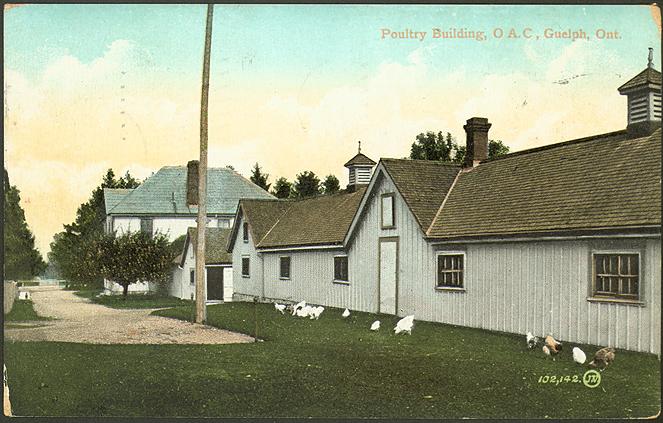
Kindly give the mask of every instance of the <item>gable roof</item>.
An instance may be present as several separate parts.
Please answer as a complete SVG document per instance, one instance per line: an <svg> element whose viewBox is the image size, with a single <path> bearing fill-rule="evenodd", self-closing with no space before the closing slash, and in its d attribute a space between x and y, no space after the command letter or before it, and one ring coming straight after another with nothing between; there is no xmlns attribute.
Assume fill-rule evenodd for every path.
<svg viewBox="0 0 663 423"><path fill-rule="evenodd" d="M414 215L424 234L433 221L437 212L445 197L451 188L457 175L461 169L461 165L436 161L401 159L392 159L382 158L381 162L397 188L407 205Z"/></svg>
<svg viewBox="0 0 663 423"><path fill-rule="evenodd" d="M460 237L532 233L565 230L594 230L606 228L661 225L661 129L649 136L634 139L625 130L514 153L492 161L485 162L470 171L461 173L445 204L428 231L428 238L456 238Z"/></svg>
<svg viewBox="0 0 663 423"><path fill-rule="evenodd" d="M211 228L209 227L205 229L205 264L228 264L232 263L232 255L226 249L226 244L231 232L231 228ZM193 227L189 227L187 231L187 238L184 245L183 253L178 256L180 260L180 266L183 266L186 258L186 252L189 247L196 248L197 242L197 228Z"/></svg>
<svg viewBox="0 0 663 423"><path fill-rule="evenodd" d="M661 85L662 81L661 73L653 68L648 67L630 80L618 88L619 93L620 92L633 88L640 86L645 86L649 84Z"/></svg>
<svg viewBox="0 0 663 423"><path fill-rule="evenodd" d="M162 168L125 196L109 210L107 207L107 214L120 215L189 214L197 214L197 205L192 206L186 205L187 176L187 168L183 166L167 166ZM236 172L227 168L208 168L207 187L207 214L235 214L238 202L242 198L274 198L273 196Z"/></svg>
<svg viewBox="0 0 663 423"><path fill-rule="evenodd" d="M114 207L127 195L134 189L123 189L105 188L103 189L105 208L107 215L110 210Z"/></svg>
<svg viewBox="0 0 663 423"><path fill-rule="evenodd" d="M358 153L351 159L346 163L343 165L346 167L354 165L374 166L377 163L371 159L363 154L362 153Z"/></svg>
<svg viewBox="0 0 663 423"><path fill-rule="evenodd" d="M238 212L243 214L248 222L256 248L268 248L302 246L341 245L366 188L362 187L353 192L343 192L331 195L323 195L300 200L274 200L270 201L250 200L241 200ZM231 238L228 244L229 249L232 245L239 230L236 220Z"/></svg>

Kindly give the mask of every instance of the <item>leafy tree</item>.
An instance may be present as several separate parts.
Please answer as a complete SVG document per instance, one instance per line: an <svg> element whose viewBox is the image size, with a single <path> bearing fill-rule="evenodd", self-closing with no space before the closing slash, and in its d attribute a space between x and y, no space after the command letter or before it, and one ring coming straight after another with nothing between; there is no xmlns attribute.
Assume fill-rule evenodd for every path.
<svg viewBox="0 0 663 423"><path fill-rule="evenodd" d="M4 171L4 248L3 275L5 279L30 279L42 273L47 266L40 253L35 247L35 239L26 222L24 211L20 204L20 192L16 186L10 185L6 168Z"/></svg>
<svg viewBox="0 0 663 423"><path fill-rule="evenodd" d="M272 194L278 198L283 199L291 197L292 193L292 183L288 182L286 178L280 176L276 181L272 189Z"/></svg>
<svg viewBox="0 0 663 423"><path fill-rule="evenodd" d="M305 171L297 175L296 179L293 186L293 195L297 198L304 198L314 196L320 194L320 181L318 177L313 172L309 171Z"/></svg>
<svg viewBox="0 0 663 423"><path fill-rule="evenodd" d="M338 179L336 176L329 174L322 183L322 186L324 194L333 194L339 191L340 189L340 184Z"/></svg>
<svg viewBox="0 0 663 423"><path fill-rule="evenodd" d="M64 231L55 235L52 243L49 259L59 269L60 275L70 283L76 285L89 285L101 287L103 283L103 276L98 268L93 265L96 254L97 244L104 234L105 210L103 188L136 188L140 183L127 172L124 177L116 178L112 169L108 169L102 180L101 185L93 190L91 197L87 202L80 205L74 222L64 225Z"/></svg>
<svg viewBox="0 0 663 423"><path fill-rule="evenodd" d="M262 173L261 169L258 163L255 164L252 170L252 174L250 178L251 181L265 190L269 192L269 189L271 185L267 183L268 177L269 179L269 174Z"/></svg>
<svg viewBox="0 0 663 423"><path fill-rule="evenodd" d="M143 232L127 232L118 236L114 233L104 235L94 242L96 256L94 262L103 276L117 283L123 287L123 297L127 297L129 285L141 281L151 281L163 285L168 281L173 257L173 248L166 235L158 233L153 236Z"/></svg>
<svg viewBox="0 0 663 423"><path fill-rule="evenodd" d="M508 146L507 146L500 140L490 140L488 146L488 155L490 159L501 157L508 154L510 150Z"/></svg>
<svg viewBox="0 0 663 423"><path fill-rule="evenodd" d="M417 135L416 140L411 146L410 159L429 160L451 161L452 152L456 146L455 141L449 132L446 133L446 137L442 132L435 133L431 131Z"/></svg>

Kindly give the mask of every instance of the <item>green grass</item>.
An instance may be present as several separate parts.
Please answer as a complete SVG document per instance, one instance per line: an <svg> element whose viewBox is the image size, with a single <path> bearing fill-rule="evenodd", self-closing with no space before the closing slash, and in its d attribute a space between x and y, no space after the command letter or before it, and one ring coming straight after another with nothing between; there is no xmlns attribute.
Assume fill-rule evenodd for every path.
<svg viewBox="0 0 663 423"><path fill-rule="evenodd" d="M75 292L75 295L89 299L94 303L117 309L133 309L156 308L164 308L182 306L188 305L192 307L192 300L183 300L178 298L153 294L130 294L125 298L121 295L104 296L96 297L102 290L80 290Z"/></svg>
<svg viewBox="0 0 663 423"><path fill-rule="evenodd" d="M653 355L618 350L615 363L603 373L600 386L591 390L580 383L543 384L537 381L543 375L582 375L587 368L572 362L569 343L555 362L546 359L541 352L526 349L525 337L417 321L411 336L392 334L397 317L381 315L382 329L376 333L367 330L376 315L354 312L347 320L340 317L341 310L327 308L318 321L279 315L269 303L258 305L259 336L264 342L230 345L174 345L152 346L130 345L91 345L56 343L5 343L5 352L13 409L19 415L92 416L325 417L389 417L456 418L464 416L486 418L576 417L581 418L638 417L655 415L660 409L660 361ZM213 325L251 334L254 330L253 304L234 303L208 307L208 320ZM180 307L153 313L159 315L183 318L190 317L190 307ZM589 356L598 348L591 346L581 346Z"/></svg>
<svg viewBox="0 0 663 423"><path fill-rule="evenodd" d="M20 300L16 299L10 313L4 315L4 322L13 321L29 321L50 320L54 320L50 317L40 316L34 311L33 304L32 300Z"/></svg>

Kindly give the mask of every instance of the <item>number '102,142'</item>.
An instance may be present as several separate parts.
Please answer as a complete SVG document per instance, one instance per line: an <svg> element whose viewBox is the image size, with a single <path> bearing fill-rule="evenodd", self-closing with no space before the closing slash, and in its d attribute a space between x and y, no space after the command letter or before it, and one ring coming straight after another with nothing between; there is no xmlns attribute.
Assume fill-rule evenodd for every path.
<svg viewBox="0 0 663 423"><path fill-rule="evenodd" d="M551 376L547 375L543 375L538 378L538 383L548 384L553 384L557 385L561 383L579 383L582 381L578 375L569 376L571 375L560 376L554 375Z"/></svg>

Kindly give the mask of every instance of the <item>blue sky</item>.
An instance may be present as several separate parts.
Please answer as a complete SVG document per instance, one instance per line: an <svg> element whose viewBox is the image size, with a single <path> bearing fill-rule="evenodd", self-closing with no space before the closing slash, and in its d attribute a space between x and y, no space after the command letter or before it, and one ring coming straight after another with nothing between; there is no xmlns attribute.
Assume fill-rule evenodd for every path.
<svg viewBox="0 0 663 423"><path fill-rule="evenodd" d="M660 33L650 6L496 6L422 5L418 6L262 5L215 5L210 94L210 166L231 165L246 176L257 161L274 180L281 175L289 179L307 169L321 176L336 174L344 185L348 177L342 165L355 153L357 140L371 158L407 156L413 139L420 131L449 131L462 143L464 121L473 116L487 117L493 124L489 137L503 140L513 151L624 128L626 119L625 99L615 89L647 66L647 47L655 48L656 68L660 69ZM5 163L12 183L20 188L28 222L34 230L39 248L46 253L52 235L74 219L77 206L86 200L109 166L121 174L128 170L142 179L165 165L182 165L198 156L199 104L206 5L74 5L43 4L6 8L4 17ZM431 39L432 28L486 31L487 41ZM425 40L381 39L381 29L427 31ZM583 29L590 40L543 39L545 28L561 31ZM493 28L521 31L529 27L540 39L493 39ZM621 33L619 39L597 40L596 29Z"/></svg>

